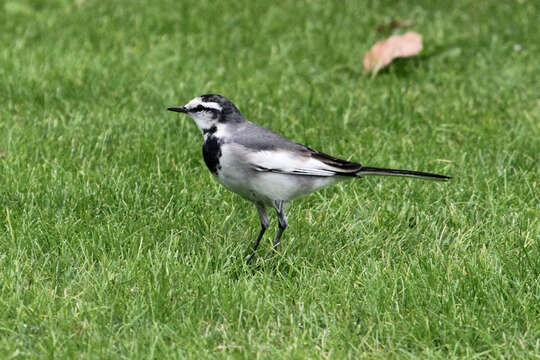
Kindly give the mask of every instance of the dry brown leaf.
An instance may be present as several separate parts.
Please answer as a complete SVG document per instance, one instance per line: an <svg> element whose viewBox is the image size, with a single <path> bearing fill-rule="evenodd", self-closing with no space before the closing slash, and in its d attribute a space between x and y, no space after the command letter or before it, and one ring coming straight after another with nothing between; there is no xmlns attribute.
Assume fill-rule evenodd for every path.
<svg viewBox="0 0 540 360"><path fill-rule="evenodd" d="M363 61L364 69L368 72L372 72L375 74L381 69L390 64L393 59L401 57L410 57L418 54L422 49L422 37L420 34L411 31L403 35L395 35L385 40L377 42L365 55Z"/></svg>

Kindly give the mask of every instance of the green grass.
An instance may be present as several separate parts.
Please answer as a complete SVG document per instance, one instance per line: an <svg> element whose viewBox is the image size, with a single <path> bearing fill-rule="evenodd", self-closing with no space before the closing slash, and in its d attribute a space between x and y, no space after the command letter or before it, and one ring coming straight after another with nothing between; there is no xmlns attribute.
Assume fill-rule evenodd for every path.
<svg viewBox="0 0 540 360"><path fill-rule="evenodd" d="M6 0L0 4L0 346L0 358L87 358L91 359L236 358L334 358L540 358L540 224L539 220L540 86L539 3L535 1L423 1L413 3L342 1L232 1L151 2L135 1L44 1ZM164 110L211 91L231 98L248 119L317 149L369 165L405 168L442 173L455 177L447 184L388 178L369 178L340 184L292 204L288 211L289 225L277 255L270 251L277 224L275 216L253 266L243 264L260 227L254 207L218 185L205 167L201 155L201 135L193 122ZM424 35L424 50L418 58L397 61L373 79L362 75L362 53L383 36L374 29L396 18L413 19L413 29Z"/></svg>

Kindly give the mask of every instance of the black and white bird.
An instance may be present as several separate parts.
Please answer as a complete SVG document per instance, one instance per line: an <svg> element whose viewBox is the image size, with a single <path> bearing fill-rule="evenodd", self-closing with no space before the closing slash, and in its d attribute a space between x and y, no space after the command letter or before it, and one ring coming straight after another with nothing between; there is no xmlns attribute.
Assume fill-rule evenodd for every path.
<svg viewBox="0 0 540 360"><path fill-rule="evenodd" d="M188 114L196 123L202 132L204 139L202 151L204 160L209 170L219 183L255 205L259 214L261 229L246 263L251 262L262 237L269 225L266 209L272 207L276 210L279 225L277 235L274 242L274 249L278 245L287 224L284 208L287 202L300 198L325 187L346 179L359 178L366 175L400 176L442 181L451 179L447 176L415 171L368 167L355 162L351 162L333 157L298 143L289 140L267 129L246 120L234 104L221 95L210 94L197 97L188 102L185 106L171 107L167 110Z"/></svg>

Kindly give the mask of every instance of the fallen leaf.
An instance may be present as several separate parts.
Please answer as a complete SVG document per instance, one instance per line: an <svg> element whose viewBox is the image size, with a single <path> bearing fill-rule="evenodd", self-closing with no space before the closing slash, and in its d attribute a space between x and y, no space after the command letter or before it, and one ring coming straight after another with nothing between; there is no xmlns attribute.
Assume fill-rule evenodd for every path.
<svg viewBox="0 0 540 360"><path fill-rule="evenodd" d="M366 72L371 72L375 74L381 69L390 64L395 58L404 57L410 57L418 54L422 49L422 35L412 31L405 34L392 36L386 40L380 41L374 44L372 48L364 55L363 64Z"/></svg>

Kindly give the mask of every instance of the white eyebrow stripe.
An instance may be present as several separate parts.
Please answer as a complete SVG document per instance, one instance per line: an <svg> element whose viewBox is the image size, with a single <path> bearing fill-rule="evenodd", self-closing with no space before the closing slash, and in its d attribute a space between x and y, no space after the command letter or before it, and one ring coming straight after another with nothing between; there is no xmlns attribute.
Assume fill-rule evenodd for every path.
<svg viewBox="0 0 540 360"><path fill-rule="evenodd" d="M201 105L206 108L210 108L215 109L219 111L223 110L222 109L221 105L215 102L202 102Z"/></svg>
<svg viewBox="0 0 540 360"><path fill-rule="evenodd" d="M222 111L222 106L219 104L215 102L205 102L200 99L201 98L196 98L191 101L185 106L188 109L193 109L200 105L206 108L216 109L214 110Z"/></svg>

